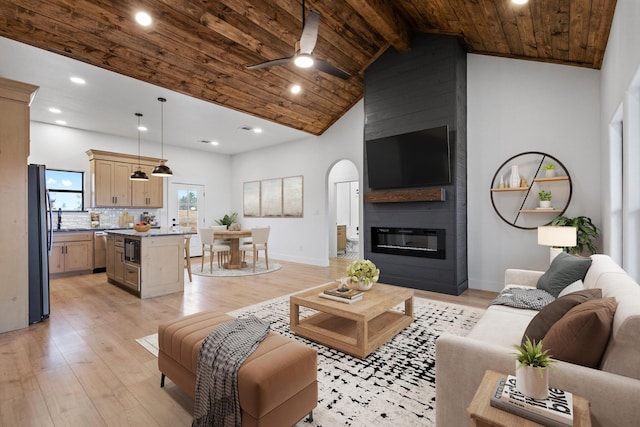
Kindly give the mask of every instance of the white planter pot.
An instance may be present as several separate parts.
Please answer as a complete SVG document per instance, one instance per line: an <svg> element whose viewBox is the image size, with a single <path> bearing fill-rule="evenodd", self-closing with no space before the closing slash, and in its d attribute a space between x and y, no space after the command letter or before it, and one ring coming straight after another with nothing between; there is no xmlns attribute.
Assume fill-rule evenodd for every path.
<svg viewBox="0 0 640 427"><path fill-rule="evenodd" d="M539 206L542 208L551 208L551 201L539 201Z"/></svg>
<svg viewBox="0 0 640 427"><path fill-rule="evenodd" d="M373 285L373 282L369 281L368 283L364 281L358 281L360 282L356 282L355 285L356 289L360 290L361 291L367 291L371 289Z"/></svg>
<svg viewBox="0 0 640 427"><path fill-rule="evenodd" d="M554 177L555 175L555 170L553 169L549 169L545 170L545 176L548 177Z"/></svg>
<svg viewBox="0 0 640 427"><path fill-rule="evenodd" d="M518 363L516 361L516 389L526 396L536 399L546 399L548 396L548 368L540 369L527 366L523 366L517 369Z"/></svg>

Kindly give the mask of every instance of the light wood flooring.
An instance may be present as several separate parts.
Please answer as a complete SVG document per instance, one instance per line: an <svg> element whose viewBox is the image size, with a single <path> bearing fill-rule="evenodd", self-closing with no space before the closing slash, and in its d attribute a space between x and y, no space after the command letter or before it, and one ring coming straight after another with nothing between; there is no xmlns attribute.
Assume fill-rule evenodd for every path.
<svg viewBox="0 0 640 427"><path fill-rule="evenodd" d="M185 273L185 291L181 293L142 300L108 283L104 273L51 280L51 315L48 320L21 330L0 334L0 426L190 426L192 418L193 401L168 380L164 390L159 387L160 378L156 358L134 340L156 332L159 322L204 310L217 310L225 312L291 293L341 277L351 260L332 259L329 268L278 261L284 266L279 271L262 275L231 278L215 278L194 275L190 284ZM495 293L469 290L459 297L418 291L418 296L484 308ZM192 258L192 270L199 270L200 258Z"/></svg>

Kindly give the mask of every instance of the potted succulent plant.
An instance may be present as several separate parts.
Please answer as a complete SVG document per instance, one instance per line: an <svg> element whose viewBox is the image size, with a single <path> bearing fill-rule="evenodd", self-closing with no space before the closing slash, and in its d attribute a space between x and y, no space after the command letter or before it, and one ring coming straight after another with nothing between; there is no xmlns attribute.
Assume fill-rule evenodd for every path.
<svg viewBox="0 0 640 427"><path fill-rule="evenodd" d="M517 351L516 356L516 389L525 395L535 399L545 399L548 395L548 369L556 362L551 357L547 350L543 350L542 340L537 342L526 337L525 341L520 345L514 346Z"/></svg>
<svg viewBox="0 0 640 427"><path fill-rule="evenodd" d="M547 177L551 177L555 176L556 165L552 163L546 163L542 168L545 172L545 176Z"/></svg>
<svg viewBox="0 0 640 427"><path fill-rule="evenodd" d="M582 254L586 247L590 254L596 253L597 249L594 243L595 240L599 238L599 232L597 228L590 218L585 216L580 216L572 218L562 216L558 216L549 224L553 226L569 226L576 227L577 231L577 246L568 248L564 248L570 253L576 255Z"/></svg>
<svg viewBox="0 0 640 427"><path fill-rule="evenodd" d="M539 202L539 207L542 208L547 209L551 208L551 203L552 195L550 191L541 190L538 194Z"/></svg>

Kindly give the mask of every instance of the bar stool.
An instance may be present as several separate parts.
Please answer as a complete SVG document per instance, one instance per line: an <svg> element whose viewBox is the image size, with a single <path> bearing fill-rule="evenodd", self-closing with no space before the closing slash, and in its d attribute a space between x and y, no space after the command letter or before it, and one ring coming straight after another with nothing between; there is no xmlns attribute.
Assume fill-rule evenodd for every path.
<svg viewBox="0 0 640 427"><path fill-rule="evenodd" d="M186 267L188 273L189 281L192 282L192 275L190 257L190 244L191 236L187 234L184 238L184 242L185 264L185 269Z"/></svg>

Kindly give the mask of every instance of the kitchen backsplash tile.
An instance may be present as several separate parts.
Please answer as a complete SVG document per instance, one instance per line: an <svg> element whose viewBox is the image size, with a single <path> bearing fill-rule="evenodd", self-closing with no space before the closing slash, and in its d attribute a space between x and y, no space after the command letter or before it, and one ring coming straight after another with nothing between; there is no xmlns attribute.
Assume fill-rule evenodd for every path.
<svg viewBox="0 0 640 427"><path fill-rule="evenodd" d="M126 213L133 216L134 222L138 222L143 213L154 216L159 220L159 209L106 209L97 209L86 212L67 212L63 211L61 214L61 229L96 228L120 228L119 218ZM92 228L91 213L95 213L99 214L99 224ZM57 211L53 211L53 217L54 229L57 222Z"/></svg>

